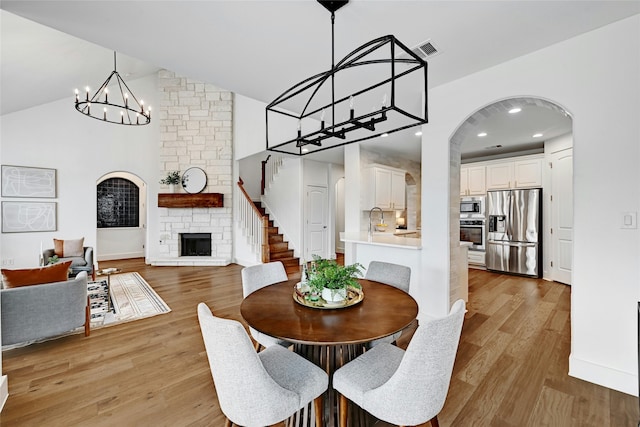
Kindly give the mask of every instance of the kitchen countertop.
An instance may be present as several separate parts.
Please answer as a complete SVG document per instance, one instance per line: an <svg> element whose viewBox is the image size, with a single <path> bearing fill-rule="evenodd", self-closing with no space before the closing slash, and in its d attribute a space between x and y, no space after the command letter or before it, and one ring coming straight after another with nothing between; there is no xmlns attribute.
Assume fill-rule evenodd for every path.
<svg viewBox="0 0 640 427"><path fill-rule="evenodd" d="M373 245L417 250L421 249L421 238L404 237L388 232L376 232L370 238L367 232L340 232L340 240L349 243L355 243Z"/></svg>

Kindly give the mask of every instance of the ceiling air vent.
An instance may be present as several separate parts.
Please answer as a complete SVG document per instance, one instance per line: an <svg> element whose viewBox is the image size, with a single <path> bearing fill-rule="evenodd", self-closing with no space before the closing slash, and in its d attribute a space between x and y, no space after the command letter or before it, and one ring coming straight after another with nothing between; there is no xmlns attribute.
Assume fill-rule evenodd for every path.
<svg viewBox="0 0 640 427"><path fill-rule="evenodd" d="M426 41L420 43L416 46L412 48L412 51L420 57L425 60L437 55L441 52L437 48L431 41L431 39L427 39Z"/></svg>

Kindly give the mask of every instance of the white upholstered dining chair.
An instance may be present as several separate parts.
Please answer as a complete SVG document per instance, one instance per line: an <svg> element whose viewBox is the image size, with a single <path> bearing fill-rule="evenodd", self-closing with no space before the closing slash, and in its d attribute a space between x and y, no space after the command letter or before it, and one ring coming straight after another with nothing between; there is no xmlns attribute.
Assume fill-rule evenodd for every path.
<svg viewBox="0 0 640 427"><path fill-rule="evenodd" d="M371 261L365 273L365 279L380 282L398 288L409 294L411 271L410 267L402 265L379 261ZM402 333L402 330L390 336L381 338L368 343L366 347L370 348L381 343L395 343Z"/></svg>
<svg viewBox="0 0 640 427"><path fill-rule="evenodd" d="M252 293L266 286L288 280L288 277L283 264L279 261L275 261L246 267L241 270L242 283L243 289L243 297L245 298ZM250 333L256 342L256 350L260 350L260 346L266 348L275 344L288 347L292 344L290 343L262 333L250 327Z"/></svg>
<svg viewBox="0 0 640 427"><path fill-rule="evenodd" d="M242 324L234 320L219 318L213 315L206 304L200 303L197 308L198 317L209 363L221 410L227 418L226 427L233 424L249 427L268 426L282 421L313 401L316 425L322 426L323 402L323 394L328 386L328 375L320 368L302 357L283 347L274 345L257 354Z"/></svg>
<svg viewBox="0 0 640 427"><path fill-rule="evenodd" d="M413 426L431 421L432 427L438 427L437 416L444 405L450 382L464 319L465 305L464 300L458 300L453 305L448 316L442 318L428 321L417 328L406 351L387 343L380 344L338 369L333 376L333 388L340 393L340 427L346 426L347 418L347 398L382 421L402 426Z"/></svg>

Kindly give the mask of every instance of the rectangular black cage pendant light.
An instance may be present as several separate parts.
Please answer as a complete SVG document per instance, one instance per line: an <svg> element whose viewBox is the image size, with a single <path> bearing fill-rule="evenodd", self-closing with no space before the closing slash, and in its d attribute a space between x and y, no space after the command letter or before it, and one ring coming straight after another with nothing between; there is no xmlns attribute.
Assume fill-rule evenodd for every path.
<svg viewBox="0 0 640 427"><path fill-rule="evenodd" d="M334 38L335 12L349 1L319 1L331 14L332 61L330 69L310 77L298 83L279 96L266 107L266 150L300 156L382 136L428 122L427 101L427 63L392 35L388 35L369 41L347 55L336 64L334 58L335 51Z"/></svg>

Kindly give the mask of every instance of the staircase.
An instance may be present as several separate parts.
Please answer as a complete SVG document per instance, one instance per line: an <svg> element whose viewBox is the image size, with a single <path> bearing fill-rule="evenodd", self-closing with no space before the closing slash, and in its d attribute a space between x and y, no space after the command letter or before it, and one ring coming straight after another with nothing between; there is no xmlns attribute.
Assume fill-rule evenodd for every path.
<svg viewBox="0 0 640 427"><path fill-rule="evenodd" d="M269 218L268 238L268 242L270 254L269 261L280 261L283 263L289 279L300 278L300 271L299 258L294 257L294 251L289 248L288 242L284 241L283 235L279 233L278 227L274 226L273 221ZM269 216L260 202L254 202L259 211L264 215Z"/></svg>

